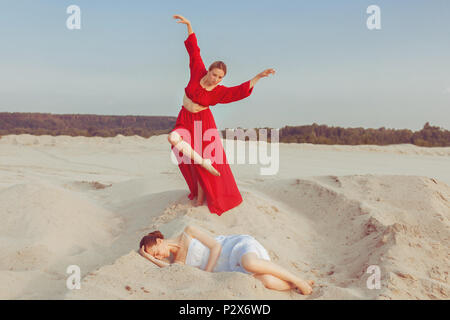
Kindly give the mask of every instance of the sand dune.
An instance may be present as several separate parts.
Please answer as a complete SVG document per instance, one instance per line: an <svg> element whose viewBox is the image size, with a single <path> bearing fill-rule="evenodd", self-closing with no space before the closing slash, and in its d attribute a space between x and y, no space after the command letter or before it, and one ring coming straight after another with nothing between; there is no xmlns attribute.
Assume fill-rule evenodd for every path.
<svg viewBox="0 0 450 320"><path fill-rule="evenodd" d="M450 148L428 149L409 146L370 147L366 146L324 146L283 144L280 148L280 172L274 176L260 176L255 165L233 165L232 169L244 199L243 203L220 217L210 214L206 206L194 208L187 198L187 189L177 167L170 162L166 136L98 138L9 135L0 139L0 287L0 298L9 299L448 299L450 292L449 280L450 214L449 160ZM140 238L148 232L159 228L168 238L181 231L188 224L196 224L212 234L251 234L267 248L272 260L305 278L316 280L312 296L303 296L295 292L279 292L267 289L256 279L242 273L209 273L187 266L176 265L160 269L138 255L137 248ZM80 290L67 290L66 285L66 267L72 264L80 266L83 278ZM368 289L368 266L378 266L381 273L381 289Z"/></svg>
<svg viewBox="0 0 450 320"><path fill-rule="evenodd" d="M419 298L424 299L446 299L449 293L448 280L448 257L450 205L450 188L445 184L417 177L389 176L351 176L337 177L327 176L314 179L294 179L260 184L256 191L244 193L245 203L219 218L208 214L204 208L191 208L182 198L150 222L145 232L158 229L170 236L179 232L185 224L191 223L201 226L213 234L251 233L268 249L272 259L307 278L315 280L319 287L310 298L327 299ZM267 290L249 276L237 274L209 274L187 266L172 266L168 269L161 269L149 264L133 251L118 259L113 265L101 268L83 280L83 290L71 292L67 298L92 298L101 296L106 291L109 298L141 298L160 299L166 297L181 299L302 299L306 298L293 292L283 293ZM367 277L366 270L369 265L378 265L382 271L382 290L369 290L366 285ZM405 201L392 194L392 189L402 193L409 192L420 198L415 201ZM426 199L419 200L426 193Z"/></svg>
<svg viewBox="0 0 450 320"><path fill-rule="evenodd" d="M0 191L0 234L2 240L0 246L0 271L10 271L2 276L9 275L13 272L19 274L30 271L36 271L39 278L43 272L45 276L58 275L56 280L64 279L60 271L73 260L84 265L90 266L89 257L92 253L113 240L120 230L121 220L112 213L99 206L88 201L81 196L44 182L35 183L17 184ZM39 292L40 288L30 288L25 297L29 294L33 297L38 297L35 291ZM7 298L10 292L1 289L1 298ZM10 285L7 280L1 281L1 286ZM50 281L42 286L51 286ZM65 290L64 286L59 286Z"/></svg>

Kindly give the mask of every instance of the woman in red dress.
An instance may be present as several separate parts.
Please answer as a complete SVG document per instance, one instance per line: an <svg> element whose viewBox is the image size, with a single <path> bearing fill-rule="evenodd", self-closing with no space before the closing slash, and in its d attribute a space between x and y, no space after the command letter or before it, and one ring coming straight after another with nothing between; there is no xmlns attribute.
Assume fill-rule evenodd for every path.
<svg viewBox="0 0 450 320"><path fill-rule="evenodd" d="M228 163L226 157L214 119L209 107L221 103L228 103L246 98L252 93L254 85L260 79L276 72L272 69L268 69L240 85L232 87L226 87L219 84L226 73L226 65L221 61L215 61L207 71L201 57L196 37L192 29L191 22L179 15L174 15L174 19L179 19L178 23L186 24L188 29L188 37L184 42L190 58L190 79L185 91L182 108L180 111L174 128L168 136L171 148L178 160L178 165L190 189L189 199L193 200L197 198L196 206L202 205L206 197L207 204L210 212L219 215L237 206L243 201Z"/></svg>

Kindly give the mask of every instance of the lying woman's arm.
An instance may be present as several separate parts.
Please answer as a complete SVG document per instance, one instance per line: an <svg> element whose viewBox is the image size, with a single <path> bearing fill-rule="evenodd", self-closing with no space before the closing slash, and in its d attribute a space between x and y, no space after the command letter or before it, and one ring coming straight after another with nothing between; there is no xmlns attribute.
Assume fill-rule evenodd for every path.
<svg viewBox="0 0 450 320"><path fill-rule="evenodd" d="M220 256L222 248L221 244L202 230L196 227L192 226L187 226L184 231L192 237L197 239L210 249L209 259L205 268L205 271L211 272L213 271Z"/></svg>
<svg viewBox="0 0 450 320"><path fill-rule="evenodd" d="M166 267L170 265L170 263L165 262L156 258L149 254L145 252L144 247L141 247L139 251L140 254L144 257L152 262L161 268Z"/></svg>

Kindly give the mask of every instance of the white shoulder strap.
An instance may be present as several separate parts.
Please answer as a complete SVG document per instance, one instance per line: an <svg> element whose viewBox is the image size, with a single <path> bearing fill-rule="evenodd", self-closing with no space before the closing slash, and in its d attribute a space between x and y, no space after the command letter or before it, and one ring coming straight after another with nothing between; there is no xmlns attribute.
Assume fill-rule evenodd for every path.
<svg viewBox="0 0 450 320"><path fill-rule="evenodd" d="M183 231L184 234L188 237L192 239L192 237L185 232Z"/></svg>

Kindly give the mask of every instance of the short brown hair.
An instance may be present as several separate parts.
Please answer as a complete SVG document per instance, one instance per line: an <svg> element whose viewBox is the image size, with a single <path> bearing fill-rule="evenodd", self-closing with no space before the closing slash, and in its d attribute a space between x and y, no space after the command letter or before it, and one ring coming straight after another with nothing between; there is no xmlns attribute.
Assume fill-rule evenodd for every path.
<svg viewBox="0 0 450 320"><path fill-rule="evenodd" d="M210 66L208 70L209 71L213 70L215 68L221 69L224 73L224 77L225 76L227 72L227 68L225 63L222 61L214 61Z"/></svg>
<svg viewBox="0 0 450 320"><path fill-rule="evenodd" d="M143 245L145 250L146 247L150 247L156 244L158 238L159 239L164 239L164 237L163 235L159 230L152 232L142 238L140 242L140 243L139 247L140 249Z"/></svg>

